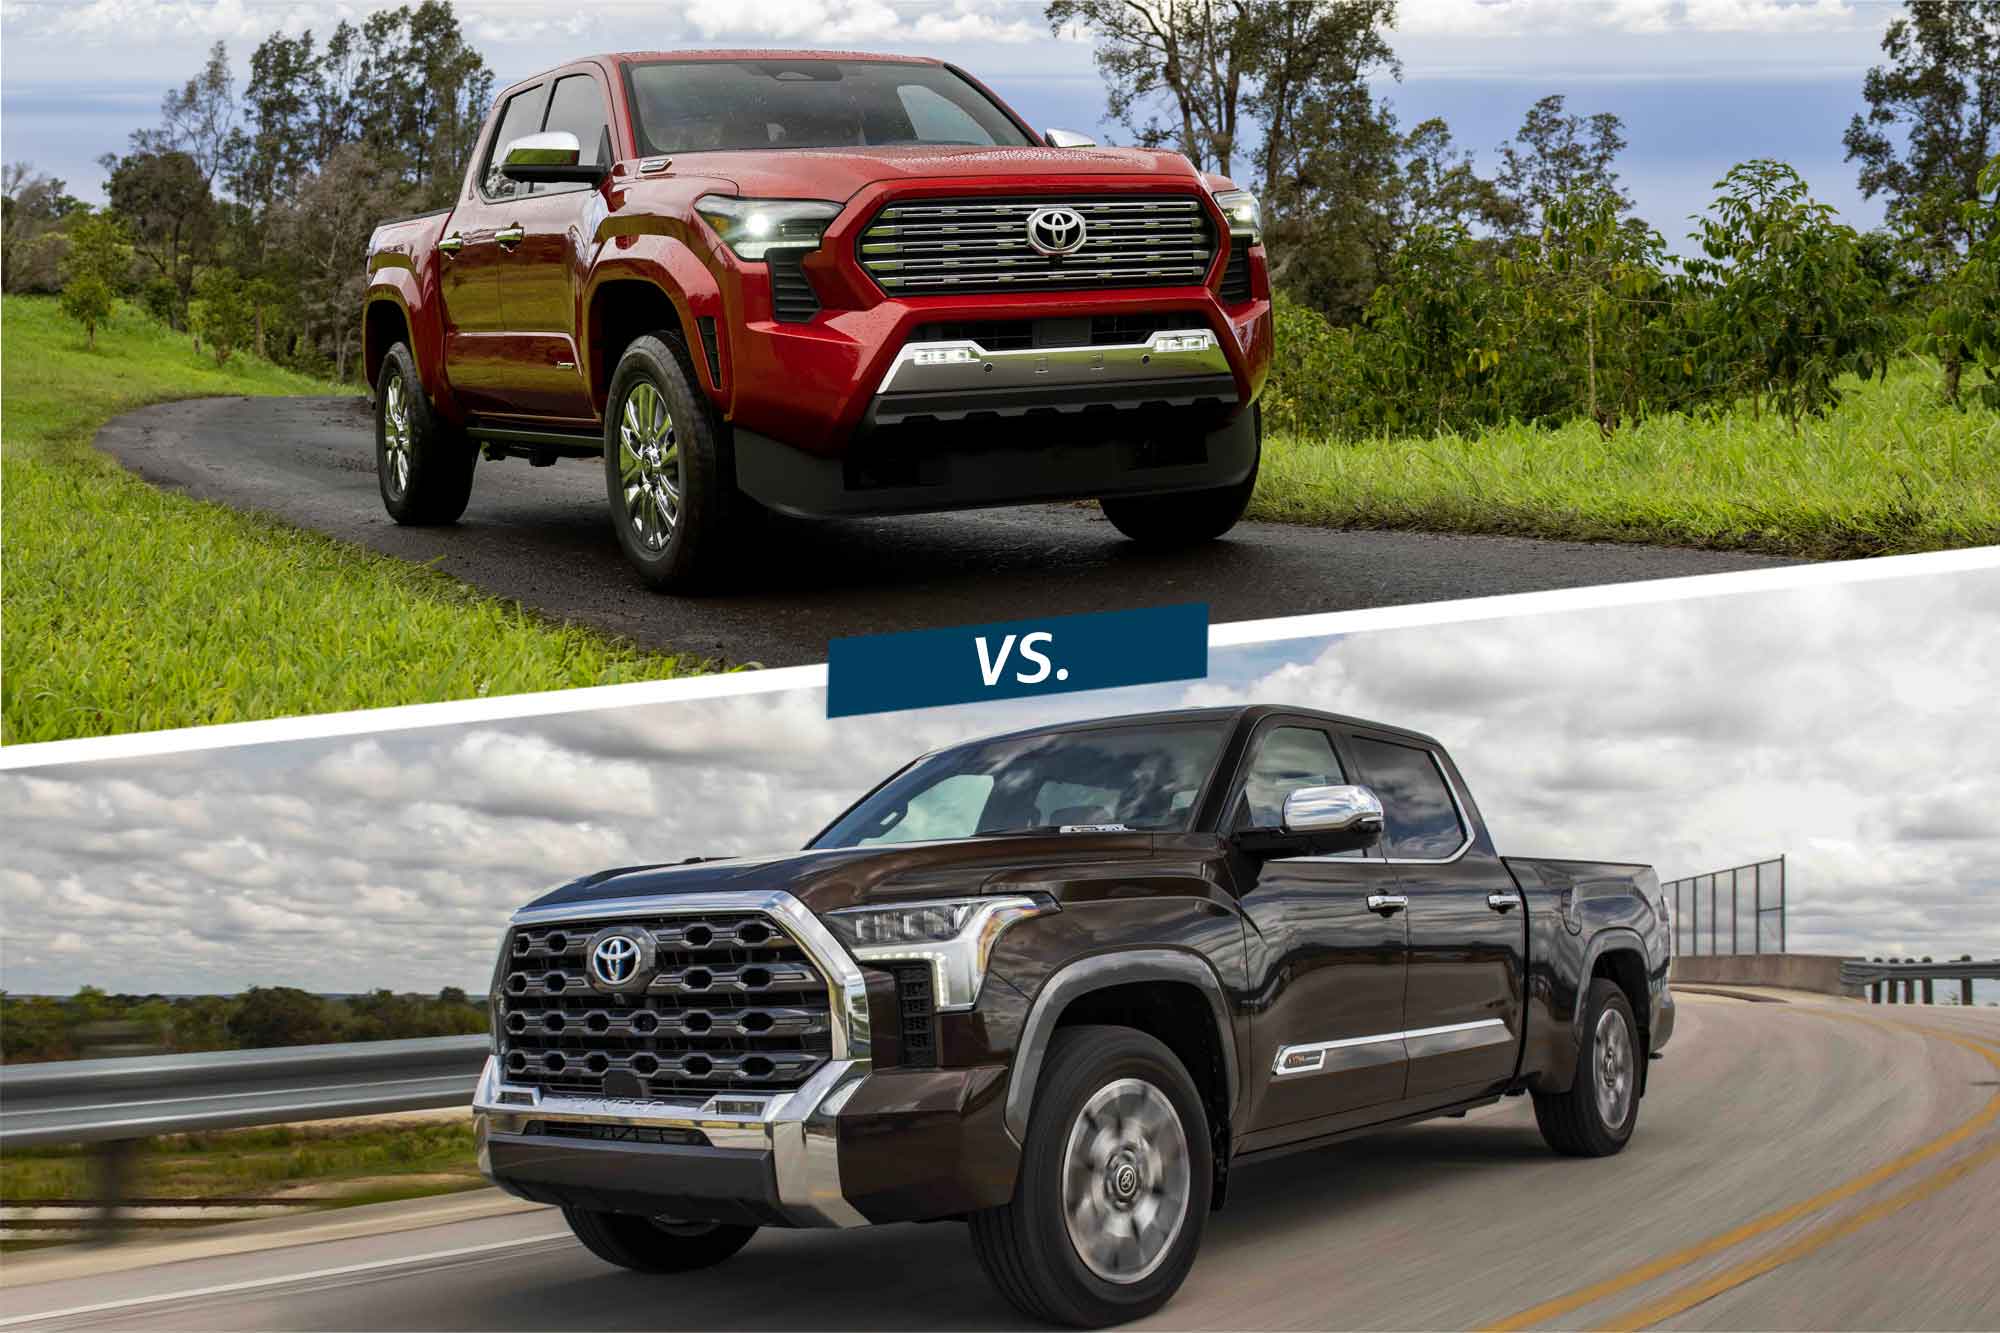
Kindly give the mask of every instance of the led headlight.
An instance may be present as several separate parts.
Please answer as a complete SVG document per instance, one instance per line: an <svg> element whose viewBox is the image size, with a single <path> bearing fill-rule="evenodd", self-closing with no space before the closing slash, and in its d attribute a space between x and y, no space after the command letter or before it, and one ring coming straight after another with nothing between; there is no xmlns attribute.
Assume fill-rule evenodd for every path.
<svg viewBox="0 0 2000 1333"><path fill-rule="evenodd" d="M823 920L861 962L922 961L932 965L937 1009L968 1010L976 1003L996 940L1013 923L1059 910L1052 900L1035 896L1013 895L845 909L827 913Z"/></svg>
<svg viewBox="0 0 2000 1333"><path fill-rule="evenodd" d="M807 200L763 200L706 194L696 201L696 210L740 259L762 260L771 249L786 248L811 249L818 246L828 224L840 211L841 205L829 201Z"/></svg>
<svg viewBox="0 0 2000 1333"><path fill-rule="evenodd" d="M1229 221L1232 235L1246 237L1254 242L1261 238L1261 207L1255 195L1245 190L1227 190L1214 193L1214 199Z"/></svg>

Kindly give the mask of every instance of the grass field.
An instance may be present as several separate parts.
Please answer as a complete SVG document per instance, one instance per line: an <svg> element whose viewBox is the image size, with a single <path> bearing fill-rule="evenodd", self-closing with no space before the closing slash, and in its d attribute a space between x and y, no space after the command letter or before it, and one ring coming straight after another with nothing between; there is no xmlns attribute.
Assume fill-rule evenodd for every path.
<svg viewBox="0 0 2000 1333"><path fill-rule="evenodd" d="M156 490L90 448L91 435L109 417L147 403L208 395L323 394L339 390L243 356L220 370L186 338L124 307L92 352L50 299L5 297L3 307L4 400L0 400L0 655L0 740L14 743L622 682L713 670L713 663L640 651L595 633L538 620L515 604L474 593L445 576L214 504Z"/></svg>
<svg viewBox="0 0 2000 1333"><path fill-rule="evenodd" d="M1941 404L1935 369L1907 360L1884 381L1850 385L1843 404L1825 420L1807 422L1796 439L1780 419L1753 420L1747 406L1707 417L1649 419L1606 440L1590 422L1552 430L1511 427L1474 436L1336 443L1293 437L1269 439L1251 517L1314 525L1421 529L1739 549L1810 558L1841 558L2000 543L2000 412Z"/></svg>

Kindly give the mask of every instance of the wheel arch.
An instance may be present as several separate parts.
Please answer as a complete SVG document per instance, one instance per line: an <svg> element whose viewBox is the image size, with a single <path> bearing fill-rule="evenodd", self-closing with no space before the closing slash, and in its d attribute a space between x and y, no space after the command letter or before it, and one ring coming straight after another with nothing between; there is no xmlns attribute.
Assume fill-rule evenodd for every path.
<svg viewBox="0 0 2000 1333"><path fill-rule="evenodd" d="M419 377L428 385L430 371L414 338L413 325L404 296L392 287L377 287L371 292L364 309L361 366L365 383L372 392L389 349L399 341L409 346L412 356L417 362Z"/></svg>
<svg viewBox="0 0 2000 1333"><path fill-rule="evenodd" d="M1096 955L1073 961L1051 975L1038 991L1021 1030L1006 1096L1004 1120L1008 1135L1018 1144L1025 1143L1029 1118L1049 1043L1058 1029L1067 1024L1111 1021L1152 1033L1177 1053L1222 1119L1214 1128L1225 1145L1241 1091L1237 1054L1224 989L1212 966L1196 954L1172 949L1146 949ZM1226 1154L1217 1154L1218 1174ZM1189 1024L1189 1016L1207 1020Z"/></svg>
<svg viewBox="0 0 2000 1333"><path fill-rule="evenodd" d="M1650 1009L1647 954L1644 941L1636 931L1621 927L1605 929L1593 938L1583 963L1579 1001L1572 1023L1575 1048L1580 1055L1584 1039L1583 1026L1588 1015L1587 993L1592 982L1600 978L1610 980L1624 995L1631 1008L1637 1032L1639 1094L1644 1095L1650 1043Z"/></svg>
<svg viewBox="0 0 2000 1333"><path fill-rule="evenodd" d="M607 407L610 383L622 353L634 338L665 328L676 330L696 369L696 383L720 411L727 408L727 336L720 292L712 275L687 248L662 236L639 236L640 247L598 264L583 300L582 351L594 406L601 416ZM701 320L708 320L714 333L713 353L701 333Z"/></svg>

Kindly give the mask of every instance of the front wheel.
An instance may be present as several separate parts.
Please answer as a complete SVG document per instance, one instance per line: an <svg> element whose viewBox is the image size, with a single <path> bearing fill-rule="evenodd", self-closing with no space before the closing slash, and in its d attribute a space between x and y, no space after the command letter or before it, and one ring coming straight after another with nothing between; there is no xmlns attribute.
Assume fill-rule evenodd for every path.
<svg viewBox="0 0 2000 1333"><path fill-rule="evenodd" d="M668 1273L691 1271L709 1267L728 1259L745 1246L758 1229L752 1226L702 1222L687 1222L565 1207L562 1215L582 1244L599 1258L614 1265L639 1272Z"/></svg>
<svg viewBox="0 0 2000 1333"><path fill-rule="evenodd" d="M614 371L608 397L604 452L607 490L613 525L624 553L640 575L654 589L693 592L706 587L720 561L723 548L746 517L747 503L736 489L726 429L698 391L683 348L672 334L640 336L627 347Z"/></svg>
<svg viewBox="0 0 2000 1333"><path fill-rule="evenodd" d="M406 526L455 523L467 506L478 453L464 433L448 425L433 412L408 345L398 342L386 352L376 383L375 416L378 485L385 508L395 521Z"/></svg>
<svg viewBox="0 0 2000 1333"><path fill-rule="evenodd" d="M1160 1308L1177 1291L1193 1265L1209 1211L1212 1187L1212 1153L1204 1104L1186 1069L1166 1046L1148 1034L1121 1027L1081 1026L1058 1030L1048 1050L1031 1116L1014 1197L1007 1205L977 1213L969 1220L976 1253L989 1277L1015 1307L1029 1317L1081 1327L1099 1327L1138 1318Z"/></svg>
<svg viewBox="0 0 2000 1333"><path fill-rule="evenodd" d="M1623 991L1609 979L1594 978L1587 993L1583 1043L1571 1088L1564 1093L1534 1094L1536 1121L1550 1149L1567 1156L1609 1156L1622 1150L1633 1134L1637 1117L1642 1056L1633 1011Z"/></svg>
<svg viewBox="0 0 2000 1333"><path fill-rule="evenodd" d="M1260 440L1247 477L1232 485L1201 490L1148 496L1104 497L1099 504L1108 521L1124 536L1144 546L1166 549L1196 545L1221 537L1240 521L1254 492L1261 458L1261 425L1257 426Z"/></svg>

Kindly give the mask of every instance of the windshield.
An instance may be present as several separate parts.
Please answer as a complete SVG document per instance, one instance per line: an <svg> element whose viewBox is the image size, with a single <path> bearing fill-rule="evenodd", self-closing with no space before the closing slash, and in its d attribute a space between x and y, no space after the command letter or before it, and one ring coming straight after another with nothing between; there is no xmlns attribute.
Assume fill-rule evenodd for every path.
<svg viewBox="0 0 2000 1333"><path fill-rule="evenodd" d="M808 59L796 60L654 62L627 66L626 74L642 154L669 155L700 151L862 147L900 145L1026 146L1031 140L993 101L960 76L941 66L895 62Z"/></svg>
<svg viewBox="0 0 2000 1333"><path fill-rule="evenodd" d="M857 805L810 844L817 849L982 836L1093 825L1150 831L1184 832L1193 816L1194 803L1221 748L1227 724L1198 722L1067 731L979 742L939 753L917 763Z"/></svg>

